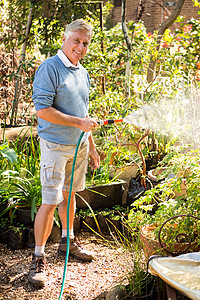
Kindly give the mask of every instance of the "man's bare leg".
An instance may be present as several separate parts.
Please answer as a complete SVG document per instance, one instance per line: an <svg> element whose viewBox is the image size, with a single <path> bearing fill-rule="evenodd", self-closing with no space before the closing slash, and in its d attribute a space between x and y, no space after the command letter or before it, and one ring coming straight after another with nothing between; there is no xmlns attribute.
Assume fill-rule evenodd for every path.
<svg viewBox="0 0 200 300"><path fill-rule="evenodd" d="M58 211L60 219L61 219L62 227L63 230L67 230L67 209L68 199L69 193L65 191L63 191L63 195L64 199L58 206ZM75 214L76 203L75 202L75 194L73 191L71 194L70 206L69 215L69 230L73 230L73 226Z"/></svg>
<svg viewBox="0 0 200 300"><path fill-rule="evenodd" d="M92 260L94 256L90 253L81 248L74 240L75 239L71 237L74 236L73 231L73 225L74 221L76 204L75 199L75 193L72 193L71 197L69 215L69 236L70 240L69 251L69 255L70 255L79 260L88 262ZM68 192L63 192L64 200L59 204L58 209L59 215L61 219L62 224L62 228L65 232L66 234L67 224L67 208L68 196ZM58 250L58 254L62 255L66 255L67 245L67 235L63 236L62 237L61 242L60 242Z"/></svg>
<svg viewBox="0 0 200 300"><path fill-rule="evenodd" d="M35 245L38 246L44 246L51 232L53 224L54 212L56 205L54 205L42 204L39 209L36 216L35 221L34 227L35 239Z"/></svg>

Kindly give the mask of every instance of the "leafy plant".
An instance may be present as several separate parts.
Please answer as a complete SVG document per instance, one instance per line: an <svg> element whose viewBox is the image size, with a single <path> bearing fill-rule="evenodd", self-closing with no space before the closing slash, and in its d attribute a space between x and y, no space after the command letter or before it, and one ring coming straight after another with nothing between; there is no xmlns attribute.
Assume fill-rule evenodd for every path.
<svg viewBox="0 0 200 300"><path fill-rule="evenodd" d="M186 153L174 153L166 156L163 162L167 168L165 174L162 173L162 181L150 190L146 191L145 195L137 200L132 204L133 208L130 210L129 217L129 221L132 226L137 228L137 234L140 234L140 232L144 226L148 225L152 228L148 232L149 236L157 241L161 227L163 228L161 238L167 246L176 243L178 238L181 244L184 240L188 243L188 239L193 242L194 240L200 245L200 220L188 216L198 217L200 204L200 195L199 186L200 174L199 155L198 151L190 151ZM186 194L180 195L173 199L174 191L180 191L183 177L186 182ZM173 177L166 176L173 173L175 173ZM155 213L151 213L154 209ZM169 218L169 222L165 223Z"/></svg>
<svg viewBox="0 0 200 300"><path fill-rule="evenodd" d="M12 149L7 145L9 144L1 144L0 147L0 175L1 177L2 172L6 170L6 169L10 167L14 164L17 163L17 155L14 149ZM9 161L10 163L10 164L8 163Z"/></svg>
<svg viewBox="0 0 200 300"><path fill-rule="evenodd" d="M4 227L8 226L9 222L9 220L6 216L6 218L1 218L0 221L0 228L4 228Z"/></svg>
<svg viewBox="0 0 200 300"><path fill-rule="evenodd" d="M40 168L39 164L40 158L40 151L39 142L36 136L34 136L33 131L33 126L29 127L31 128L26 129L22 129L21 131L15 140L16 141L11 141L12 147L16 153L17 157L17 162L15 165L15 170L19 172L22 177L26 174L22 174L21 170L25 171L26 170L32 174L31 176L34 175L38 176ZM29 176L28 172L25 176Z"/></svg>
<svg viewBox="0 0 200 300"><path fill-rule="evenodd" d="M22 235L22 233L25 229L26 231L26 226L25 225L18 222L19 223L14 224L16 225L13 224L9 226L9 229L16 233L19 233L17 234Z"/></svg>
<svg viewBox="0 0 200 300"><path fill-rule="evenodd" d="M24 171L29 174L29 178L22 178L18 176L8 176L6 181L9 186L10 191L8 196L7 198L9 202L9 206L4 210L0 213L0 216L6 213L7 211L12 210L12 217L14 216L16 209L21 207L22 208L27 207L31 209L31 216L32 220L34 220L34 216L37 212L37 208L41 205L41 188L40 181L39 177L35 177L27 170Z"/></svg>

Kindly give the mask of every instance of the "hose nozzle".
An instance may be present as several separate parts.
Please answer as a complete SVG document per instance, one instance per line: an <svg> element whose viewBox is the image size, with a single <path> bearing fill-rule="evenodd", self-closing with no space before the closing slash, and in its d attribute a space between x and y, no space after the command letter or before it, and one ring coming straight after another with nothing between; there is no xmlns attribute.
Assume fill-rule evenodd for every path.
<svg viewBox="0 0 200 300"><path fill-rule="evenodd" d="M98 121L98 124L103 125L113 124L119 122L123 122L123 119L115 119L117 120L111 119L107 119L109 120L102 120Z"/></svg>

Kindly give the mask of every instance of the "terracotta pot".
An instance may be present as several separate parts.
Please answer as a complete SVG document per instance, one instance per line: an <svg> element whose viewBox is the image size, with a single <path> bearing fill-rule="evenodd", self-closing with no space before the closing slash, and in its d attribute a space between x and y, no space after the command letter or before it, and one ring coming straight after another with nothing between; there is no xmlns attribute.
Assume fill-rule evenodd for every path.
<svg viewBox="0 0 200 300"><path fill-rule="evenodd" d="M152 225L148 225L144 227L143 227L141 231L140 236L141 243L145 256L147 259L151 256L154 255L163 254L163 252L161 249L159 242L155 240L150 238L147 236L149 232L153 230L155 227Z"/></svg>
<svg viewBox="0 0 200 300"><path fill-rule="evenodd" d="M164 172L164 170L165 172L167 168L161 168L159 169L153 169L148 172L148 177L153 183L158 181L158 176Z"/></svg>
<svg viewBox="0 0 200 300"><path fill-rule="evenodd" d="M116 177L119 179L123 180L127 182L130 182L131 178L136 178L138 171L138 165L133 163L134 164L124 166L116 169L112 166L110 166L110 176L111 178Z"/></svg>
<svg viewBox="0 0 200 300"><path fill-rule="evenodd" d="M195 242L191 243L191 245L188 243L176 243L167 246L166 243L162 242L162 247L158 240L154 240L153 238L149 237L148 236L148 235L151 231L155 229L155 225L147 225L142 228L140 235L141 242L144 252L144 253L147 259L151 256L154 255L169 255L169 252L174 254L173 255L173 256L178 255L184 253L200 250L200 246Z"/></svg>

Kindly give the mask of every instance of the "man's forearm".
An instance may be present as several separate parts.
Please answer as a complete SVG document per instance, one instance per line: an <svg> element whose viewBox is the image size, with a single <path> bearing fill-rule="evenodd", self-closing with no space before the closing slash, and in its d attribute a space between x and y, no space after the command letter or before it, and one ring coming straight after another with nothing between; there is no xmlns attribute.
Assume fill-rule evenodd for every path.
<svg viewBox="0 0 200 300"><path fill-rule="evenodd" d="M83 131L88 132L95 128L99 126L99 124L93 119L88 116L87 116L84 118L80 118L78 117L65 114L52 107L48 107L37 111L37 116L40 118L52 123L61 125L77 127Z"/></svg>
<svg viewBox="0 0 200 300"><path fill-rule="evenodd" d="M81 126L81 119L77 117L68 115L63 113L52 107L48 107L37 111L37 116L40 118L52 123L61 125L72 126L80 128Z"/></svg>
<svg viewBox="0 0 200 300"><path fill-rule="evenodd" d="M90 150L95 149L96 149L96 147L92 136L92 132L88 138L89 144L89 148Z"/></svg>

